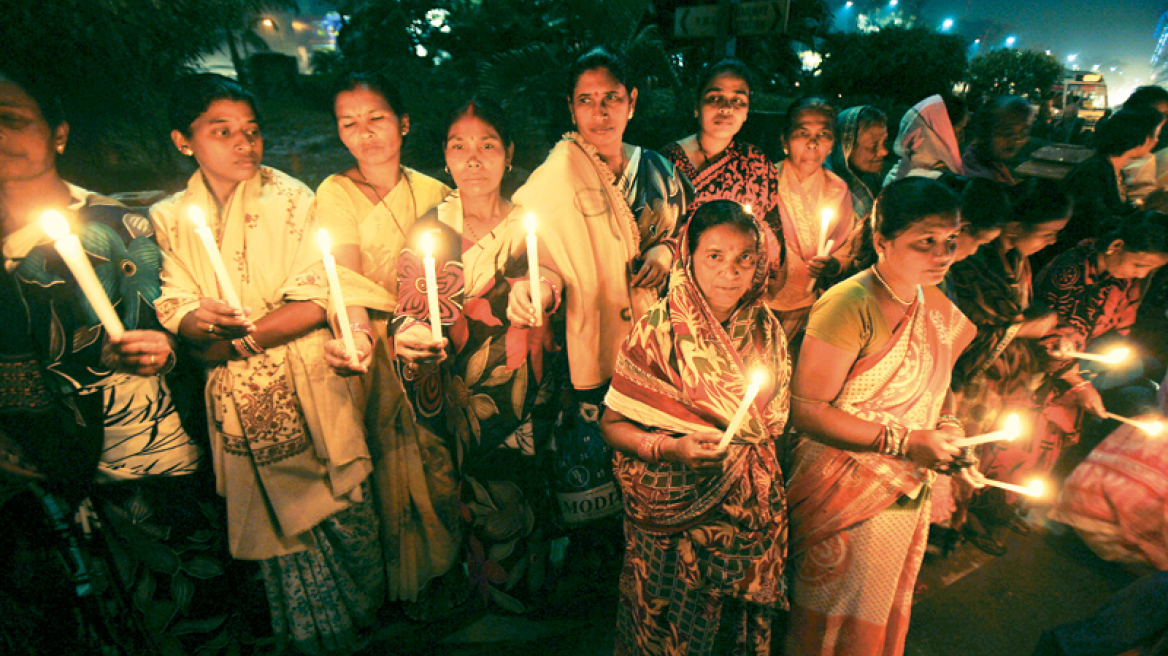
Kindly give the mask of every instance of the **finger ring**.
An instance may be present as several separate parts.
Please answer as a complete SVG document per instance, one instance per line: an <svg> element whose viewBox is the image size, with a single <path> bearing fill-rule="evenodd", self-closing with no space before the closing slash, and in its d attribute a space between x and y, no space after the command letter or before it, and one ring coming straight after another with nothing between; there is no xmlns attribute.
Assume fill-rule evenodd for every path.
<svg viewBox="0 0 1168 656"><path fill-rule="evenodd" d="M148 358L148 363L149 365L153 365L155 361L155 356L151 354Z"/></svg>
<svg viewBox="0 0 1168 656"><path fill-rule="evenodd" d="M217 327L216 325L212 323L208 323L206 330L206 332L211 333L213 333Z"/></svg>

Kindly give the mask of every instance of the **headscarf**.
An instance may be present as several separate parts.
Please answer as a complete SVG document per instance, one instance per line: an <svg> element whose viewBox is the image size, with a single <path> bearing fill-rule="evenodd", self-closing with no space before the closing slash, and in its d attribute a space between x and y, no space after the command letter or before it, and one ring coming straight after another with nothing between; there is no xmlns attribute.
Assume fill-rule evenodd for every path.
<svg viewBox="0 0 1168 656"><path fill-rule="evenodd" d="M921 101L908 110L901 121L894 151L901 159L889 173L884 184L912 175L936 178L945 171L964 176L964 168L957 139L944 102L940 95L933 95Z"/></svg>
<svg viewBox="0 0 1168 656"><path fill-rule="evenodd" d="M854 212L858 217L868 217L874 204L875 195L862 173L852 168L850 158L856 146L861 127L860 116L868 106L862 105L846 109L838 115L836 127L837 139L828 160L828 168L842 178L848 185L851 195Z"/></svg>

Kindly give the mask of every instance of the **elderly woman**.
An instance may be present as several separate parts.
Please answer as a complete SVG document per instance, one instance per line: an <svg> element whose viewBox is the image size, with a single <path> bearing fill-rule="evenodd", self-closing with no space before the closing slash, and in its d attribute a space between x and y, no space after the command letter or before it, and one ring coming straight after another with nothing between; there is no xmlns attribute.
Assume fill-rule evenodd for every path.
<svg viewBox="0 0 1168 656"><path fill-rule="evenodd" d="M56 98L37 80L0 75L0 213L5 265L0 274L5 319L1 323L4 376L0 377L0 490L5 526L41 548L54 544L66 558L57 572L4 570L5 596L10 604L28 604L17 614L5 613L0 630L13 653L146 653L160 643L191 654L230 634L218 631L222 625L236 629L246 582L226 575L230 561L222 523L210 519L218 514L209 464L199 440L203 430L192 417L180 417L178 407L190 408L200 392L186 379L166 376L176 365L174 340L159 326L153 303L158 298L161 257L149 220L112 200L64 181L56 166L68 147L69 129ZM46 208L62 213L94 268L125 332L108 333L39 221ZM14 476L44 507L54 532L43 536L34 524L17 519L29 496L12 498ZM75 575L92 577L88 589L105 614L74 606L83 589L63 575L76 565ZM172 624L149 622L151 606L174 607ZM10 551L7 538L0 546L4 564L40 562ZM78 550L78 545L109 545L121 559L101 561L106 549ZM81 527L70 526L74 513L92 529L92 540L80 541ZM20 582L31 576L38 590L28 600ZM53 618L53 626L39 626L35 618ZM135 604L129 604L125 591L135 590ZM37 607L46 599L53 600L54 608ZM168 562L164 570L147 565Z"/></svg>
<svg viewBox="0 0 1168 656"><path fill-rule="evenodd" d="M785 262L785 278L776 294L768 298L768 305L776 312L795 351L816 296L815 287L824 288L828 280L849 266L863 225L854 213L847 183L823 166L835 142L835 111L820 98L808 97L796 101L788 108L783 143L786 158L779 163L779 209L781 214Z"/></svg>
<svg viewBox="0 0 1168 656"><path fill-rule="evenodd" d="M736 203L719 199L701 206L689 224L668 294L639 321L622 347L602 422L605 438L616 450L615 466L625 497L626 550L620 588L616 654L769 654L773 612L786 606L784 568L786 545L785 495L775 446L787 419L789 363L782 329L761 300L768 276L759 224ZM751 371L764 371L770 377L748 410L747 419L724 449L718 443L745 395Z"/></svg>
<svg viewBox="0 0 1168 656"><path fill-rule="evenodd" d="M516 327L506 313L513 280L526 280L525 210L501 196L500 185L511 164L514 146L502 111L492 103L476 97L453 114L446 129L445 160L458 189L412 226L398 264L398 305L391 325L397 356L404 365L405 386L420 429L433 433L441 444L450 445L471 527L465 541L468 574L483 594L510 611L527 608L522 599L541 586L548 553L543 536L553 521L546 499L547 421L537 421L536 407L547 408L556 396L559 370L552 365L550 320L537 327ZM433 340L424 287L424 268L417 246L424 237L433 241L443 318L443 339ZM544 317L550 317L558 300L551 282L543 282L541 288ZM506 571L505 581L496 580L497 571Z"/></svg>
<svg viewBox="0 0 1168 656"><path fill-rule="evenodd" d="M262 165L263 141L253 99L234 80L203 73L177 81L171 104L171 137L179 151L198 164L185 189L153 206L151 214L165 258L162 273L162 294L156 305L162 325L198 348L208 374L206 392L218 490L226 498L231 552L238 559L260 561L277 638L309 653L350 651L360 645L359 630L370 622L384 595L384 572L379 555L378 523L367 479L372 467L358 406L344 379L334 375L321 355L329 338L321 281L312 192L296 180ZM226 279L220 282L189 216L193 207L202 210L225 264ZM221 284L233 286L243 307L234 307L221 299ZM369 342L362 342L358 358L369 358Z"/></svg>
<svg viewBox="0 0 1168 656"><path fill-rule="evenodd" d="M941 183L921 178L898 181L885 188L875 204L873 241L880 258L877 264L828 290L813 309L792 385L793 448L787 483L794 587L785 654L902 654L915 580L922 560L930 515L930 487L937 467L951 462L960 450L950 442L962 434L949 390L951 366L976 332L966 318L936 287L950 266L959 225L957 199Z"/></svg>
<svg viewBox="0 0 1168 656"><path fill-rule="evenodd" d="M858 106L849 108L840 113L837 122L838 138L828 160L828 167L848 184L854 213L862 221L870 214L875 197L881 186L881 175L888 150L885 144L888 137L887 118L883 111L871 106Z"/></svg>
<svg viewBox="0 0 1168 656"><path fill-rule="evenodd" d="M966 176L972 178L985 178L1011 186L1017 183L1009 167L1010 161L1018 154L1029 139L1034 112L1027 100L1016 96L1003 96L995 99L976 113L972 122L973 136L971 143L967 146L962 155Z"/></svg>
<svg viewBox="0 0 1168 656"><path fill-rule="evenodd" d="M885 184L909 176L939 177L943 174L965 175L965 171L960 150L960 136L968 119L964 103L956 99L933 95L919 102L907 111L901 120L894 149L895 154L900 158L885 178Z"/></svg>

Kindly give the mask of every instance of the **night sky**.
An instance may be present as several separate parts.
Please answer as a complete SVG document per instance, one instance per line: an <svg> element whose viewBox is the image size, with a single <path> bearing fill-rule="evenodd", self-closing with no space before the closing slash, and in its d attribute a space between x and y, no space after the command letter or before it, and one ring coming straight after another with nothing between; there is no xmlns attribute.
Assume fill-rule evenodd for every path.
<svg viewBox="0 0 1168 656"><path fill-rule="evenodd" d="M1093 64L1100 64L1100 71L1107 77L1112 104L1120 104L1134 86L1149 83L1151 72L1149 62L1155 46L1154 30L1162 14L1168 10L1168 0L927 0L923 9L924 18L939 25L947 17L955 20L953 31L961 33L962 22L989 19L1001 23L1017 40L1014 47L1049 51L1065 63L1067 55L1076 54L1075 68L1090 71ZM829 0L832 10L839 13L844 3L840 0ZM1001 46L1001 41L980 46ZM1168 74L1162 74L1163 81L1168 83ZM1114 73L1109 70L1112 65L1118 67Z"/></svg>

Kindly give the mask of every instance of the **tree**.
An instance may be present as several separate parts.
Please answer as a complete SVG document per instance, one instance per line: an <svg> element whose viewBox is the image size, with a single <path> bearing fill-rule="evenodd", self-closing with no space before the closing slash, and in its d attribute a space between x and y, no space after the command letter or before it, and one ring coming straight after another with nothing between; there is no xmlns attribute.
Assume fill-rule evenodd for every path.
<svg viewBox="0 0 1168 656"><path fill-rule="evenodd" d="M965 47L962 38L955 35L941 34L922 28L904 29L893 27L870 33L831 33L825 40L823 61L821 65L820 84L826 94L833 97L854 97L885 98L898 105L909 106L930 95L951 92L964 75L966 64Z"/></svg>
<svg viewBox="0 0 1168 656"><path fill-rule="evenodd" d="M1001 49L973 58L969 66L970 97L983 101L993 97L1005 95L1020 95L1026 97L1034 103L1039 104L1051 97L1053 87L1063 76L1063 67L1057 59L1047 54L1028 50Z"/></svg>

